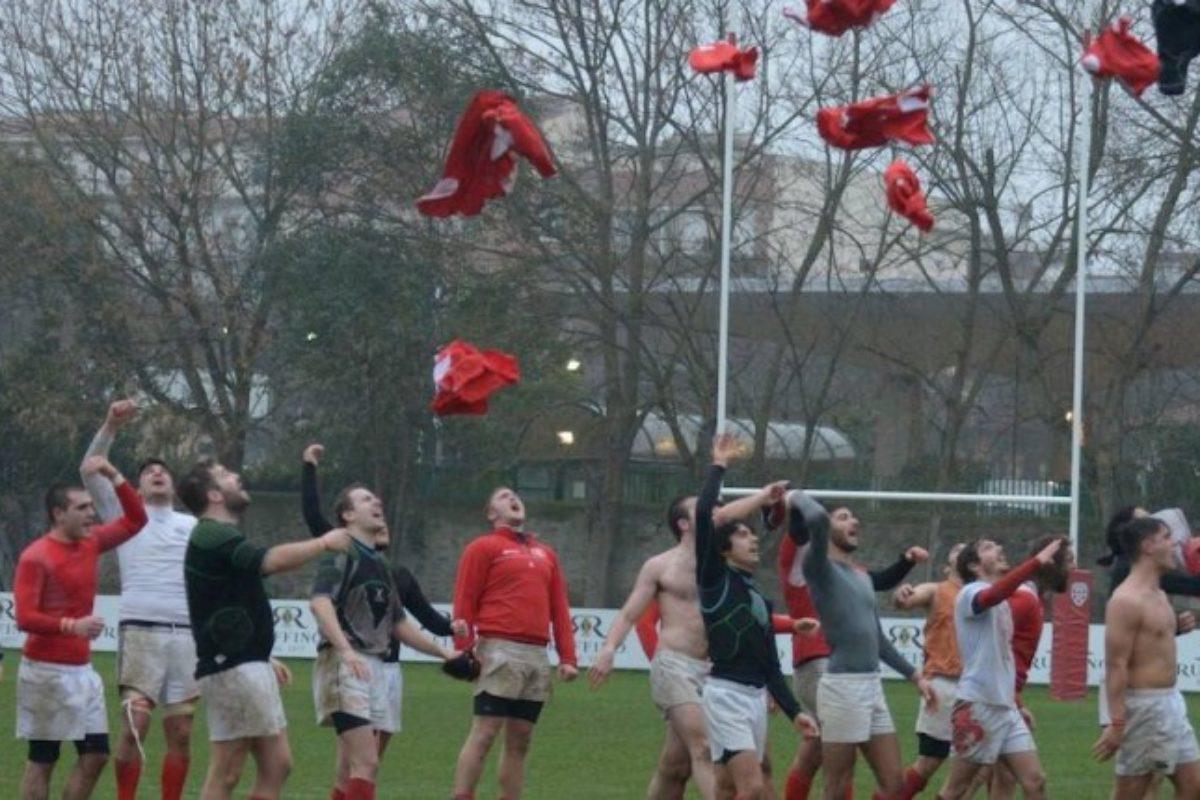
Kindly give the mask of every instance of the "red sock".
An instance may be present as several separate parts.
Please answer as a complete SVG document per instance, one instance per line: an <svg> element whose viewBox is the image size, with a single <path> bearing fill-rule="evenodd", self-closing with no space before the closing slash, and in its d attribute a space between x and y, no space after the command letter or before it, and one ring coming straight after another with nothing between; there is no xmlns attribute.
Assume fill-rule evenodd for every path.
<svg viewBox="0 0 1200 800"><path fill-rule="evenodd" d="M788 774L785 786L785 800L808 800L810 790L813 776L796 769L791 769Z"/></svg>
<svg viewBox="0 0 1200 800"><path fill-rule="evenodd" d="M352 778L349 783L345 795L346 800L375 800L376 794L376 786L374 782L360 778Z"/></svg>
<svg viewBox="0 0 1200 800"><path fill-rule="evenodd" d="M922 776L913 767L908 767L905 772L904 777L904 783L900 798L902 800L911 800L916 797L927 786L927 779Z"/></svg>
<svg viewBox="0 0 1200 800"><path fill-rule="evenodd" d="M117 800L136 800L137 789L140 777L141 767L141 761L136 759L131 761L115 760L114 765L117 787Z"/></svg>
<svg viewBox="0 0 1200 800"><path fill-rule="evenodd" d="M335 786L331 791L330 800L346 800L346 796L344 792L341 788Z"/></svg>
<svg viewBox="0 0 1200 800"><path fill-rule="evenodd" d="M162 767L161 782L162 800L180 800L189 768L189 759L185 756L172 753L167 753L164 757Z"/></svg>

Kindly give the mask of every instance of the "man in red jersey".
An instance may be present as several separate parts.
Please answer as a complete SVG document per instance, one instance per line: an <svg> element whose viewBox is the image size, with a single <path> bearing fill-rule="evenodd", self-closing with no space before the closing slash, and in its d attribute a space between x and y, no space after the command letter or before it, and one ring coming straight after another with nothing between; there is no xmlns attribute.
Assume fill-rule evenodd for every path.
<svg viewBox="0 0 1200 800"><path fill-rule="evenodd" d="M795 634L792 641L794 690L803 710L812 716L817 717L816 701L817 687L826 669L832 650L823 634L819 631L814 635ZM784 600L790 616L795 619L816 618L818 614L802 570L805 553L808 549L807 533L782 537L778 557L778 565ZM815 776L821 765L821 739L807 737L802 739L788 773L785 786L785 800L807 800ZM893 564L883 570L866 570L876 591L890 591L900 584L915 565L928 559L927 550L914 546L908 548ZM785 504L779 503L764 512L764 525L773 529L797 517L787 513ZM852 789L847 791L846 798L853 797Z"/></svg>
<svg viewBox="0 0 1200 800"><path fill-rule="evenodd" d="M103 682L90 663L90 642L104 630L104 619L92 613L98 582L98 556L117 547L138 533L147 521L144 505L136 490L100 455L84 461L84 475L101 474L113 484L124 516L106 525L96 525L95 507L89 494L81 486L52 485L45 498L52 529L23 550L17 565L14 587L17 626L28 634L18 675L17 736L30 742L21 791L22 800L45 800L49 794L50 780L63 741L73 741L79 757L63 791L64 800L77 800L90 797L109 752Z"/></svg>
<svg viewBox="0 0 1200 800"><path fill-rule="evenodd" d="M1016 702L1032 733L1035 722L1031 713L1022 701L1021 692L1027 681L1029 672L1039 644L1044 624L1044 604L1051 594L1066 591L1069 572L1074 566L1074 556L1063 538L1063 544L1051 563L1042 565L1034 574L1031 580L1024 583L1009 599L1013 624L1012 645L1016 675ZM1016 797L1017 781L1012 772L1002 761L991 770L989 800L1009 800ZM1030 555L1035 555L1051 543L1064 537L1044 537L1034 545Z"/></svg>
<svg viewBox="0 0 1200 800"><path fill-rule="evenodd" d="M524 782L524 764L535 724L551 690L551 671L546 650L551 627L559 658L558 677L566 682L577 678L576 654L565 580L554 551L524 529L525 508L518 494L503 486L490 494L485 513L494 530L470 542L460 560L456 581L453 619L465 621L468 634L456 638L456 649L474 648L483 668L475 686L474 721L458 758L453 789L455 800L471 800L493 742L503 728L505 745L498 776L503 800L518 800Z"/></svg>

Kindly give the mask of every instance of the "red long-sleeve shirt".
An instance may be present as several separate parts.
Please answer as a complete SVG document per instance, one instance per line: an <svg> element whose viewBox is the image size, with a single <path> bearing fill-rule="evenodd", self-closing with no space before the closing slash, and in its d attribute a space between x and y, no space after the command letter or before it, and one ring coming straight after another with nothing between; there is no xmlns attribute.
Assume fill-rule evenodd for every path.
<svg viewBox="0 0 1200 800"><path fill-rule="evenodd" d="M1016 690L1019 695L1027 681L1029 672L1039 644L1044 624L1044 612L1042 600L1035 591L1025 584L1011 595L1009 602L1013 623L1012 647L1014 656L1016 680Z"/></svg>
<svg viewBox="0 0 1200 800"><path fill-rule="evenodd" d="M803 552L790 537L784 536L781 541L778 559L778 563L784 598L789 614L794 618L820 618L812 600L809 588L802 572ZM792 640L793 664L798 666L810 660L829 656L832 651L821 630L812 635L793 634Z"/></svg>
<svg viewBox="0 0 1200 800"><path fill-rule="evenodd" d="M17 627L28 634L23 650L24 655L33 660L72 665L86 664L90 657L90 639L62 632L63 619L78 619L92 614L97 588L99 555L122 544L142 529L147 519L142 500L130 483L124 482L116 489L124 516L110 523L93 527L89 536L79 540L67 542L46 534L34 541L22 552L17 565L14 584Z"/></svg>
<svg viewBox="0 0 1200 800"><path fill-rule="evenodd" d="M465 620L472 632L466 637L456 639L456 646L462 649L473 645L475 635L543 646L549 643L551 627L555 645L561 663L576 665L577 661L566 583L554 551L531 534L500 528L477 538L468 545L460 559L455 586L453 618Z"/></svg>

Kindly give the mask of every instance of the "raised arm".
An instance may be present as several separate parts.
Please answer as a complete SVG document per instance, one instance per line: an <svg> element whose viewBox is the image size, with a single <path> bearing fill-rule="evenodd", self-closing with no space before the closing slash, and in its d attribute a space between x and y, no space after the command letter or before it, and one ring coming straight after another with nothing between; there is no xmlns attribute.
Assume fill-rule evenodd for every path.
<svg viewBox="0 0 1200 800"><path fill-rule="evenodd" d="M275 546L265 550L251 545L243 539L243 546L250 549L239 552L235 551L235 556L230 558L236 566L246 571L254 571L254 559L258 560L258 571L265 575L291 571L299 568L326 552L344 552L351 546L351 537L345 529L334 529L319 537Z"/></svg>
<svg viewBox="0 0 1200 800"><path fill-rule="evenodd" d="M938 584L933 582L927 582L914 586L905 584L898 587L893 595L893 603L897 609L910 610L921 608L927 608L931 605L936 594Z"/></svg>
<svg viewBox="0 0 1200 800"><path fill-rule="evenodd" d="M93 528L92 533L97 542L100 552L111 550L136 535L146 525L147 517L144 502L140 496L118 471L102 456L92 456L84 461L82 470L84 474L99 478L108 484L115 495L123 513L120 517L108 523Z"/></svg>
<svg viewBox="0 0 1200 800"><path fill-rule="evenodd" d="M752 516L764 507L776 502L782 498L788 487L788 481L778 481L767 485L753 493L729 502L715 509L713 513L714 524L718 527L728 522L742 520Z"/></svg>
<svg viewBox="0 0 1200 800"><path fill-rule="evenodd" d="M402 566L398 566L393 569L393 576L400 597L400 601L405 611L411 613L422 626L437 636L450 637L452 633L450 620L442 613L435 609L424 595L416 578L408 569Z"/></svg>
<svg viewBox="0 0 1200 800"><path fill-rule="evenodd" d="M1008 599L1025 581L1030 580L1039 567L1051 563L1055 555L1062 546L1065 540L1060 538L1054 540L1030 559L1013 569L990 586L976 593L971 599L973 613L978 614Z"/></svg>
<svg viewBox="0 0 1200 800"><path fill-rule="evenodd" d="M821 504L801 491L793 491L788 494L790 509L789 535L799 545L802 538L809 546L804 557L803 567L806 577L810 576L817 577L828 572L830 568L828 553L829 543L829 516Z"/></svg>
<svg viewBox="0 0 1200 800"><path fill-rule="evenodd" d="M117 519L122 513L122 509L111 483L102 477L85 469L88 459L94 456L101 456L107 460L116 435L120 428L135 416L137 411L136 401L130 399L122 399L110 404L105 420L93 439L84 457L80 470L83 483L91 496L96 508L99 519L104 523Z"/></svg>
<svg viewBox="0 0 1200 800"><path fill-rule="evenodd" d="M301 493L302 511L305 522L312 536L319 536L334 528L323 515L321 505L317 475L317 467L320 458L324 451L323 445L311 444L304 451L303 456Z"/></svg>
<svg viewBox="0 0 1200 800"><path fill-rule="evenodd" d="M718 549L715 532L716 524L713 517L713 513L720 491L727 465L714 462L709 468L695 506L695 546L697 566L697 581L700 588L717 584L725 575L725 563Z"/></svg>
<svg viewBox="0 0 1200 800"><path fill-rule="evenodd" d="M920 559L914 555L918 552L927 556L927 552L920 548L914 547L908 549L892 564L881 570L875 570L867 571L876 592L890 591L898 586L907 576Z"/></svg>

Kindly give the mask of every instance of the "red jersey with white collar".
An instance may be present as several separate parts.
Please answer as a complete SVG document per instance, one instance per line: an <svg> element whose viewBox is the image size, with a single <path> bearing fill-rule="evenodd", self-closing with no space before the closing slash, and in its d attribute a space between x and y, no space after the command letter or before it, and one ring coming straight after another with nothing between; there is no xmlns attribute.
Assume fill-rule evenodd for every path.
<svg viewBox="0 0 1200 800"><path fill-rule="evenodd" d="M87 538L66 542L47 534L34 541L22 553L17 564L14 585L17 627L28 634L23 650L24 655L32 660L71 665L87 664L90 657L90 639L64 632L66 621L91 616L97 591L99 555L120 545L140 531L147 521L144 505L136 490L126 480L115 491L125 515L109 524L94 526Z"/></svg>
<svg viewBox="0 0 1200 800"><path fill-rule="evenodd" d="M789 535L781 538L778 563L785 604L791 617L797 619L806 617L815 619L819 617L802 571L804 552L808 546L798 547ZM792 639L793 665L799 665L816 658L828 657L832 651L821 630L814 635L793 634Z"/></svg>
<svg viewBox="0 0 1200 800"><path fill-rule="evenodd" d="M465 638L456 638L456 646L462 649L473 645L475 635L543 646L550 642L550 627L561 663L576 665L576 653L565 579L553 549L538 540L533 534L501 528L477 538L468 545L460 559L455 586L453 619L463 619L473 632Z"/></svg>

